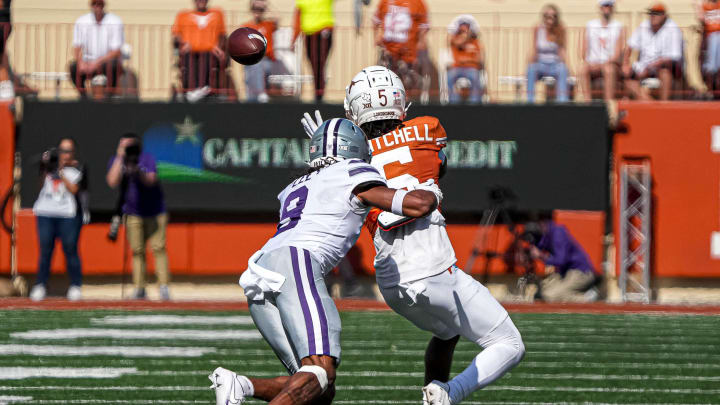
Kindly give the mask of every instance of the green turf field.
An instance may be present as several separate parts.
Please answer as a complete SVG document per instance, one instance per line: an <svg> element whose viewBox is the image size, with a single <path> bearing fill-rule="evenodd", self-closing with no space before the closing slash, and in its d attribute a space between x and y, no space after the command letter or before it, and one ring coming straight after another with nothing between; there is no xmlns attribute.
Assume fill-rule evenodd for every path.
<svg viewBox="0 0 720 405"><path fill-rule="evenodd" d="M254 376L273 376L284 371L267 345L257 334L246 313L111 311L107 310L55 311L0 311L0 403L65 404L158 404L215 403L207 374L219 365ZM473 395L466 403L509 404L720 404L720 316L650 315L514 314L513 319L526 340L527 354L521 365L493 385ZM424 348L429 336L395 314L387 312L343 312L343 357L337 380L336 404L420 404ZM462 341L457 348L453 372L459 372L477 352L477 346Z"/></svg>

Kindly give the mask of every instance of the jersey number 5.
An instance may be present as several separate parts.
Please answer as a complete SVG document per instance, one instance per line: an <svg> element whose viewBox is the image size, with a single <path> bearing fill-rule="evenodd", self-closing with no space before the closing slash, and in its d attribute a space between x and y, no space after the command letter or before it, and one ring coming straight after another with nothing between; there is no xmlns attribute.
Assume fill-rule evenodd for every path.
<svg viewBox="0 0 720 405"><path fill-rule="evenodd" d="M387 180L388 187L397 189L419 184L419 179L409 174L404 174L390 178L388 178L385 172L384 167L388 164L396 162L403 164L411 163L413 159L409 146L404 146L399 148L390 150L373 155L371 163L374 167L376 167Z"/></svg>
<svg viewBox="0 0 720 405"><path fill-rule="evenodd" d="M307 200L308 190L307 186L302 186L289 194L286 198L282 207L280 220L278 224L275 236L296 226L300 219Z"/></svg>

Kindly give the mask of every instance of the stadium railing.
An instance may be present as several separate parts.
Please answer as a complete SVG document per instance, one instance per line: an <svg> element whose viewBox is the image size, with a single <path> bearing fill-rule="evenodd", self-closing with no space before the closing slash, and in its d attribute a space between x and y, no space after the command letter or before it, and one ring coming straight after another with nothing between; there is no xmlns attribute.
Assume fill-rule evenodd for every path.
<svg viewBox="0 0 720 405"><path fill-rule="evenodd" d="M17 81L22 80L39 91L39 97L45 99L72 99L78 97L78 93L64 75L72 58L73 24L41 24L19 23L14 25L8 44L9 59ZM169 25L127 24L125 28L125 42L134 50L133 55L122 62L125 69L137 73L137 91L141 100L155 101L172 99L173 89L180 89L178 59L173 48ZM480 35L487 52L485 69L487 100L495 102L517 102L525 99L524 84L532 35L532 27L505 27L494 24L482 26ZM378 50L373 44L372 27L364 26L359 36L353 27L336 27L333 40L333 49L328 63L327 100L341 101L347 82L360 68L377 62ZM689 98L703 92L703 85L699 70L698 55L702 34L693 26L683 26L685 45L685 81L673 90L673 98ZM447 60L447 32L445 27L433 27L428 35L429 55L434 65L431 74L430 100L439 101L443 87L439 82L445 67L437 64ZM285 83L286 90L294 97L310 100L312 86L307 79L311 69L303 55L289 53L291 75L272 78L273 83ZM568 26L567 57L570 76L576 76L580 68L583 28L579 26ZM227 80L232 82L239 99L244 100L244 80L241 66L231 62L227 72ZM634 27L632 14L617 16L626 26ZM538 91L540 101L544 92L542 83ZM298 53L304 48L297 46Z"/></svg>

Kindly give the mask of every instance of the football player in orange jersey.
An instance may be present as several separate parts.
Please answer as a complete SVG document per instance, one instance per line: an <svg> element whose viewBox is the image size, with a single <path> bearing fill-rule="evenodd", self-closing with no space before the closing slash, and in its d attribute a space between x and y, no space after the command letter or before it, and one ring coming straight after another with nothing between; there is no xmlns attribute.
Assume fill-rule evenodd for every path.
<svg viewBox="0 0 720 405"><path fill-rule="evenodd" d="M406 218L384 211L371 211L365 223L371 232L376 249L375 266L378 285L387 305L420 328L433 334L425 354L425 386L423 390L423 403L427 405L444 405L457 404L473 392L495 381L520 362L526 352L521 336L505 309L492 297L486 287L456 266L456 258L446 230L444 217L438 208L429 216L417 219ZM389 187L414 189L438 182L444 171L445 159L442 151L447 139L444 129L437 118L427 116L406 120L405 89L398 76L384 67L370 66L357 74L346 89L345 108L347 117L361 127L368 137L372 155L371 163L385 176ZM449 375L454 349L460 335L484 348L465 370L450 380ZM308 132L318 124L306 113L302 123ZM323 121L316 111L318 122Z"/></svg>

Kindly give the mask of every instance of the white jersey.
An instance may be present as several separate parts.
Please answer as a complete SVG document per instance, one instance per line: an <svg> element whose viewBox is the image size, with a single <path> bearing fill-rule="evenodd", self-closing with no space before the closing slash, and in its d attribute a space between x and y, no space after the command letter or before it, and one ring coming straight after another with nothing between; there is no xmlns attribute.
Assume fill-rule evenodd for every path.
<svg viewBox="0 0 720 405"><path fill-rule="evenodd" d="M604 25L600 18L587 22L586 29L587 54L585 56L587 62L591 64L602 64L610 61L615 54L617 46L622 30L622 24L616 20L610 21L608 25Z"/></svg>
<svg viewBox="0 0 720 405"><path fill-rule="evenodd" d="M430 215L386 231L377 225L378 210L373 210L367 221L373 237L376 253L374 265L376 272L376 279L380 287L385 288L408 283L438 274L446 270L456 262L456 257L445 227L445 219L437 209ZM371 162L387 179L388 187L401 188L424 182L429 179L433 179L438 183L441 165L440 152L446 143L447 134L437 118L433 117L418 117L404 122L402 128L372 140L373 156Z"/></svg>
<svg viewBox="0 0 720 405"><path fill-rule="evenodd" d="M417 219L409 223L387 231L378 228L373 238L376 251L374 266L376 271L376 278L378 285L382 288L389 288L399 285L403 285L441 273L449 269L457 260L446 230L445 220L440 211L435 210L431 215Z"/></svg>
<svg viewBox="0 0 720 405"><path fill-rule="evenodd" d="M366 206L353 194L353 190L361 184L374 183L387 184L384 178L375 168L359 159L352 159L339 162L299 178L286 187L278 196L281 205L280 216L276 234L263 246L262 251L267 252L285 246L292 246L305 249L320 263L325 274L335 267L357 240L370 207Z"/></svg>

